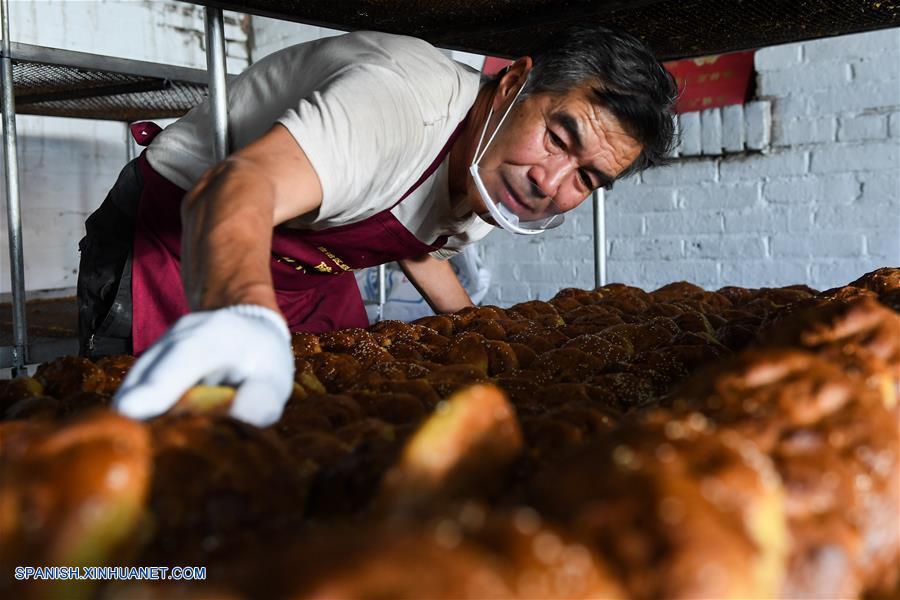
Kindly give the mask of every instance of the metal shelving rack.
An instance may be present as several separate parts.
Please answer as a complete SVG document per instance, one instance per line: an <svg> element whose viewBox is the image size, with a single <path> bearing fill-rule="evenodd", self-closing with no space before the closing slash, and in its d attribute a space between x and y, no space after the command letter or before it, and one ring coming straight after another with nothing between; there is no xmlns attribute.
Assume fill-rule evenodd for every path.
<svg viewBox="0 0 900 600"><path fill-rule="evenodd" d="M202 70L11 42L7 0L1 0L0 5L3 38L0 50L0 74L2 81L3 141L4 146L13 320L13 346L0 346L0 368L12 367L13 375L22 373L26 364L42 362L63 354L78 353L76 340L65 339L29 344L25 308L24 259L17 153L16 114L83 118L122 121L125 125L126 151L132 157L132 147L128 135L128 124L140 120L179 117L207 98L207 72ZM215 82L224 88L224 50ZM219 14L219 31L222 35L221 10L211 9ZM224 93L215 96L224 99Z"/></svg>

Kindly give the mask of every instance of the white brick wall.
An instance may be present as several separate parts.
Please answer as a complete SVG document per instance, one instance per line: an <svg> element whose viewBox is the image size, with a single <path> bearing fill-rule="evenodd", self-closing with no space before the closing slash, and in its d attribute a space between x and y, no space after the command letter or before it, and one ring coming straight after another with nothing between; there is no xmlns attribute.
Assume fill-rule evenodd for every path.
<svg viewBox="0 0 900 600"><path fill-rule="evenodd" d="M755 53L760 103L745 106L744 147L763 150L736 154L733 129L738 121L735 109L681 115L683 134L680 157L673 165L618 183L606 199L608 279L652 289L683 278L712 289L725 285L769 286L805 283L821 289L843 284L876 267L900 264L900 28L763 49ZM591 208L589 200L558 230L528 241L497 231L482 244L481 253L494 274L494 287L484 302L505 304L548 295L565 286L589 287L593 285ZM746 117L749 112L770 110L770 125L765 114Z"/></svg>
<svg viewBox="0 0 900 600"><path fill-rule="evenodd" d="M79 257L76 245L84 233L84 220L100 204L126 161L125 128L121 123L49 117L19 116L17 120L26 288L30 291L74 288ZM203 38L203 7L173 0L133 1L94 0L90 2L29 0L10 2L10 36L13 41L105 55L206 69ZM239 73L248 63L245 23L241 14L225 12L228 70ZM0 187L0 293L10 292L9 265L4 183Z"/></svg>

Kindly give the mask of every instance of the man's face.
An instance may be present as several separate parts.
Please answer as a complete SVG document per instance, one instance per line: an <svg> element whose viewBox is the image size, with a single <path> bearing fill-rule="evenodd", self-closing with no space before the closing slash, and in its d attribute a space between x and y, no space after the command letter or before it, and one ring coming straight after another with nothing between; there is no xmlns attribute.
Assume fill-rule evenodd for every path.
<svg viewBox="0 0 900 600"><path fill-rule="evenodd" d="M542 93L524 98L510 111L479 165L482 178L492 198L502 203L523 221L537 220L568 211L576 207L588 197L593 190L608 185L640 155L641 145L624 132L624 127L610 111L591 102L586 89L580 88L561 96ZM486 143L509 104L510 99L495 105L485 138ZM478 194L474 191L476 213L483 215L487 210Z"/></svg>

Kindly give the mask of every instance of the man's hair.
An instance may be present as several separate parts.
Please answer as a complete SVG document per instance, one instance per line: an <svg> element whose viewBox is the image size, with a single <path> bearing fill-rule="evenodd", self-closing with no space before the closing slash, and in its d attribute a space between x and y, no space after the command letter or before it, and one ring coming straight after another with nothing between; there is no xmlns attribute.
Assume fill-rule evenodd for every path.
<svg viewBox="0 0 900 600"><path fill-rule="evenodd" d="M561 35L553 37L549 46L533 55L534 64L522 96L539 93L563 94L586 84L590 86L593 101L609 110L622 123L627 133L637 139L643 146L642 152L620 176L626 175L669 162L667 158L676 142L673 106L677 97L677 86L673 77L666 71L647 46L631 35L597 26L577 26L566 30Z"/></svg>

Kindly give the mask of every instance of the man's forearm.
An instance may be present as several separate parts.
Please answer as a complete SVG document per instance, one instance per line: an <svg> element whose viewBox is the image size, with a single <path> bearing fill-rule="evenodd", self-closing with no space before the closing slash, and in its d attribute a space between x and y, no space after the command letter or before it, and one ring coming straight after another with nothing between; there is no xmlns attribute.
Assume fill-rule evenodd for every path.
<svg viewBox="0 0 900 600"><path fill-rule="evenodd" d="M459 281L449 262L436 259L427 254L417 258L399 261L401 268L432 309L437 313L442 314L455 312L465 307L473 305L471 299Z"/></svg>
<svg viewBox="0 0 900 600"><path fill-rule="evenodd" d="M235 304L256 304L278 310L273 289L269 261L273 225L274 191L264 178L257 177L237 159L231 158L210 169L186 196L182 204L182 277L190 310L209 310Z"/></svg>

